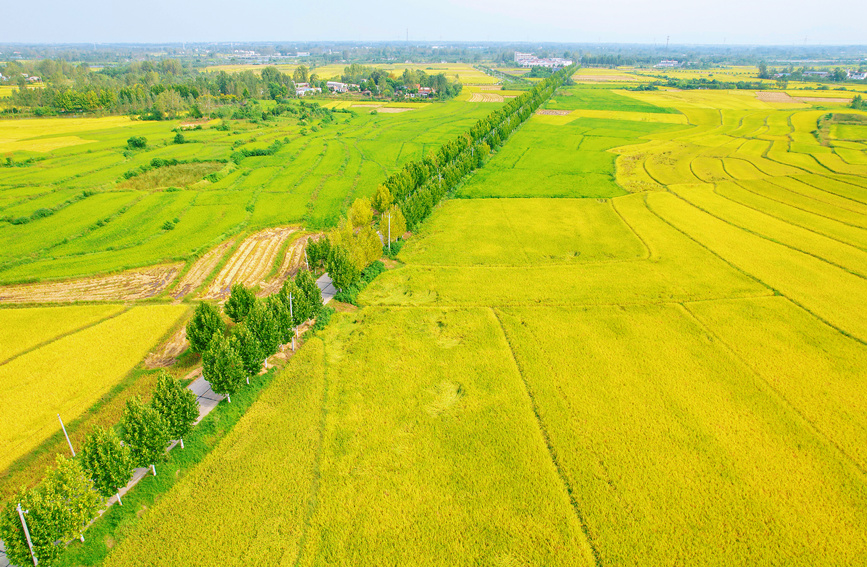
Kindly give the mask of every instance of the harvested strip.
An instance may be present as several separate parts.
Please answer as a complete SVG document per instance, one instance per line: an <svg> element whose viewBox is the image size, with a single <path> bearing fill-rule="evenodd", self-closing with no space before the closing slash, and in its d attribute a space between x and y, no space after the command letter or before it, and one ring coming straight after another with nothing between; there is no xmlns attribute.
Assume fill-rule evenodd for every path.
<svg viewBox="0 0 867 567"><path fill-rule="evenodd" d="M571 114L572 110L558 110L544 109L536 110L536 114L541 115L566 116Z"/></svg>
<svg viewBox="0 0 867 567"><path fill-rule="evenodd" d="M221 299L229 296L232 284L241 283L248 286L259 285L269 271L282 244L298 228L288 227L266 229L254 234L245 239L218 275L215 280L200 297L204 299Z"/></svg>
<svg viewBox="0 0 867 567"><path fill-rule="evenodd" d="M793 97L787 93L783 92L770 92L756 91L756 97L761 101L775 103L806 103L810 102L825 103L848 103L850 99L835 97Z"/></svg>
<svg viewBox="0 0 867 567"><path fill-rule="evenodd" d="M376 109L378 113L400 113L415 110L415 108L397 107L380 107Z"/></svg>
<svg viewBox="0 0 867 567"><path fill-rule="evenodd" d="M186 327L183 326L165 343L155 350L148 354L143 363L149 368L162 368L171 366L176 362L178 357L186 350L189 345L186 334Z"/></svg>
<svg viewBox="0 0 867 567"><path fill-rule="evenodd" d="M304 251L307 244L311 239L318 239L319 235L310 235L300 238L287 249L282 263L276 275L265 283L261 285L260 295L264 296L273 294L280 290L285 280L291 275L295 274L304 263Z"/></svg>
<svg viewBox="0 0 867 567"><path fill-rule="evenodd" d="M234 243L236 239L230 239L205 254L197 260L178 285L175 291L171 293L172 297L176 299L180 299L198 288L204 281L207 276L211 273L228 250Z"/></svg>
<svg viewBox="0 0 867 567"><path fill-rule="evenodd" d="M477 92L472 94L471 99L470 97L469 102L503 102L504 100L502 95L485 92L486 93Z"/></svg>
<svg viewBox="0 0 867 567"><path fill-rule="evenodd" d="M179 263L133 270L114 275L55 282L16 285L0 287L0 302L11 303L58 303L82 301L126 301L151 298L160 294L178 275L183 265Z"/></svg>

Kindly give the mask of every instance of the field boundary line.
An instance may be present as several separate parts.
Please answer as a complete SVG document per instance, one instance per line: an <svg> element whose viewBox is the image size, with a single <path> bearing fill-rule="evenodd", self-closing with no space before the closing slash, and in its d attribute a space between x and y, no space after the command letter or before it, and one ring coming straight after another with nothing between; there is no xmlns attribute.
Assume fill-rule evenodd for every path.
<svg viewBox="0 0 867 567"><path fill-rule="evenodd" d="M867 347L867 341L864 340L846 331L820 316L797 301L787 295L783 294L780 290L766 283L757 277L740 268L703 244L673 224L653 210L649 203L645 202L648 209L650 211L661 220L733 268L744 275L771 290L776 295L784 297L814 317L843 335Z"/></svg>
<svg viewBox="0 0 867 567"><path fill-rule="evenodd" d="M762 239L806 255L836 267L852 275L862 279L867 279L864 275L855 272L828 259L777 240L725 219L684 197L676 193L671 192L681 200L690 205L700 210L706 214L732 227L745 232ZM858 251L858 248L853 246L808 229L803 229L820 236L825 237L842 246L846 246L854 248ZM764 212L753 209L735 201L730 201L760 214L766 215ZM786 223L796 227L803 228L791 223ZM771 215L767 215L772 218L776 218Z"/></svg>
<svg viewBox="0 0 867 567"><path fill-rule="evenodd" d="M750 180L735 179L734 183L744 190L758 196L801 211L854 228L863 230L865 227L860 226L815 212L789 203L784 202L746 187L742 182ZM758 181L765 181L778 188L812 200L830 206L834 205L808 197L771 182L766 179L762 179Z"/></svg>
<svg viewBox="0 0 867 567"><path fill-rule="evenodd" d="M835 204L801 192L774 182L780 176L772 176L765 181L787 191L794 193L808 199L831 206L835 207L860 215L864 216L866 213ZM825 194L863 206L867 205L867 203L829 191L802 180L787 176L785 178L793 179L809 187L811 187ZM826 176L821 176L828 179Z"/></svg>
<svg viewBox="0 0 867 567"><path fill-rule="evenodd" d="M119 311L96 321L63 333L16 354L7 359L0 361L0 366L5 365L23 356L41 348L48 346L57 341L67 337L98 325L102 323L120 316L126 313L133 308L133 304L127 304Z"/></svg>
<svg viewBox="0 0 867 567"><path fill-rule="evenodd" d="M774 398L778 398L782 405L789 409L803 421L812 433L841 454L843 458L856 468L863 477L867 477L867 470L856 460L848 454L845 450L829 437L811 420L805 415L763 376L752 368L745 359L736 352L727 342L700 319L695 314L685 302L678 304L691 320L701 327L703 331L721 344L725 350L746 368L771 394ZM785 300L802 309L799 305L784 296ZM814 314L807 312L812 316Z"/></svg>
<svg viewBox="0 0 867 567"><path fill-rule="evenodd" d="M622 213L617 208L615 204L615 197L607 200L611 207L618 216L642 244L646 248L647 255L640 260L645 261L652 261L658 257L651 248L648 243L626 219Z"/></svg>
<svg viewBox="0 0 867 567"><path fill-rule="evenodd" d="M573 511L578 521L587 544L594 560L594 564L598 567L602 566L602 559L598 550L591 537L586 520L573 494L573 489L559 460L544 423L540 415L536 401L528 382L516 357L514 348L497 309L493 307L488 307L497 322L503 337L509 348L509 352L513 363L520 377L536 420L540 432L543 438L551 460L554 465L563 486L567 493Z"/></svg>
<svg viewBox="0 0 867 567"><path fill-rule="evenodd" d="M323 348L322 360L323 380L323 389L320 412L320 420L318 444L308 491L308 500L301 528L301 535L299 539L296 557L292 563L293 567L298 567L304 555L311 527L311 521L318 508L319 500L318 496L321 483L321 464L325 443L325 434L328 415L329 389L330 384L327 359L328 355L327 349Z"/></svg>

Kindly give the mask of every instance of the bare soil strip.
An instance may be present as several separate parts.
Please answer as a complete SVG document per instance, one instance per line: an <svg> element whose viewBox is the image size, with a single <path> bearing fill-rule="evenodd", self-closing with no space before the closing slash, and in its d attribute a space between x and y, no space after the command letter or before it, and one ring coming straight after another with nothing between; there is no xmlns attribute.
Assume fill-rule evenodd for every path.
<svg viewBox="0 0 867 567"><path fill-rule="evenodd" d="M205 292L199 296L203 299L224 299L228 297L232 285L238 283L250 286L260 285L270 270L283 242L299 229L292 227L283 227L264 230L254 234L245 239Z"/></svg>
<svg viewBox="0 0 867 567"><path fill-rule="evenodd" d="M145 366L152 369L157 368L163 368L171 366L177 361L177 357L181 355L188 347L188 343L186 335L186 326L182 326L169 340L154 351L148 354L144 361Z"/></svg>
<svg viewBox="0 0 867 567"><path fill-rule="evenodd" d="M851 101L844 98L822 97L793 97L784 92L777 92L757 91L756 96L761 102L778 103L807 103L811 102L822 103L847 103Z"/></svg>
<svg viewBox="0 0 867 567"><path fill-rule="evenodd" d="M127 301L145 299L157 296L175 280L183 266L182 262L133 270L112 275L55 282L0 286L0 303L60 303L82 301Z"/></svg>
<svg viewBox="0 0 867 567"><path fill-rule="evenodd" d="M400 113L415 110L414 108L410 108L388 107L380 107L376 109L378 113L386 113L384 114L393 113Z"/></svg>
<svg viewBox="0 0 867 567"><path fill-rule="evenodd" d="M486 92L474 92L468 102L503 102L504 100L502 95Z"/></svg>
<svg viewBox="0 0 867 567"><path fill-rule="evenodd" d="M583 81L606 82L633 82L638 80L638 78L625 75L574 75L573 79L580 82Z"/></svg>
<svg viewBox="0 0 867 567"><path fill-rule="evenodd" d="M287 278L297 273L299 269L303 266L305 261L304 251L307 244L311 239L317 239L322 235L309 235L299 239L287 248L283 261L276 275L261 285L260 296L270 295L278 292Z"/></svg>
<svg viewBox="0 0 867 567"><path fill-rule="evenodd" d="M205 279L214 269L225 254L228 249L234 244L235 239L229 239L208 252L196 261L171 294L174 299L180 299L197 289L203 283Z"/></svg>
<svg viewBox="0 0 867 567"><path fill-rule="evenodd" d="M571 114L574 111L568 110L560 110L542 109L536 111L536 114L541 115L564 116Z"/></svg>

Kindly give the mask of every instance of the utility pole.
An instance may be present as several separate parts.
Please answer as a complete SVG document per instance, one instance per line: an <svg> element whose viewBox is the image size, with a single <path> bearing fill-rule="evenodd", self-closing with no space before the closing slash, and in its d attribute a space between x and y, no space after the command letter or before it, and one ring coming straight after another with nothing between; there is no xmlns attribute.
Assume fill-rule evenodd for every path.
<svg viewBox="0 0 867 567"><path fill-rule="evenodd" d="M60 414L57 414L59 420L63 431L67 441L73 457L77 456L76 455L73 446L65 428L64 424L60 416Z"/></svg>
<svg viewBox="0 0 867 567"><path fill-rule="evenodd" d="M391 254L391 214L389 211L388 222L388 242L389 254Z"/></svg>
<svg viewBox="0 0 867 567"><path fill-rule="evenodd" d="M34 553L31 539L26 521L23 514L30 512L28 511L22 510L21 504L19 503L16 509L18 513L25 535L28 546L30 551L34 566L38 566L38 560Z"/></svg>

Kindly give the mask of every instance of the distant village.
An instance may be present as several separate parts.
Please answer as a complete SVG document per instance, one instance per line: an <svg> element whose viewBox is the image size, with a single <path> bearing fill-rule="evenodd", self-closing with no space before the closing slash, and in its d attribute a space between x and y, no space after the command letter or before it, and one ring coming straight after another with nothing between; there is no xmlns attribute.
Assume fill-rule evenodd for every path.
<svg viewBox="0 0 867 567"><path fill-rule="evenodd" d="M556 58L537 58L534 54L528 53L515 52L515 62L517 66L524 67L543 67L551 69L559 69L573 64L572 59Z"/></svg>

